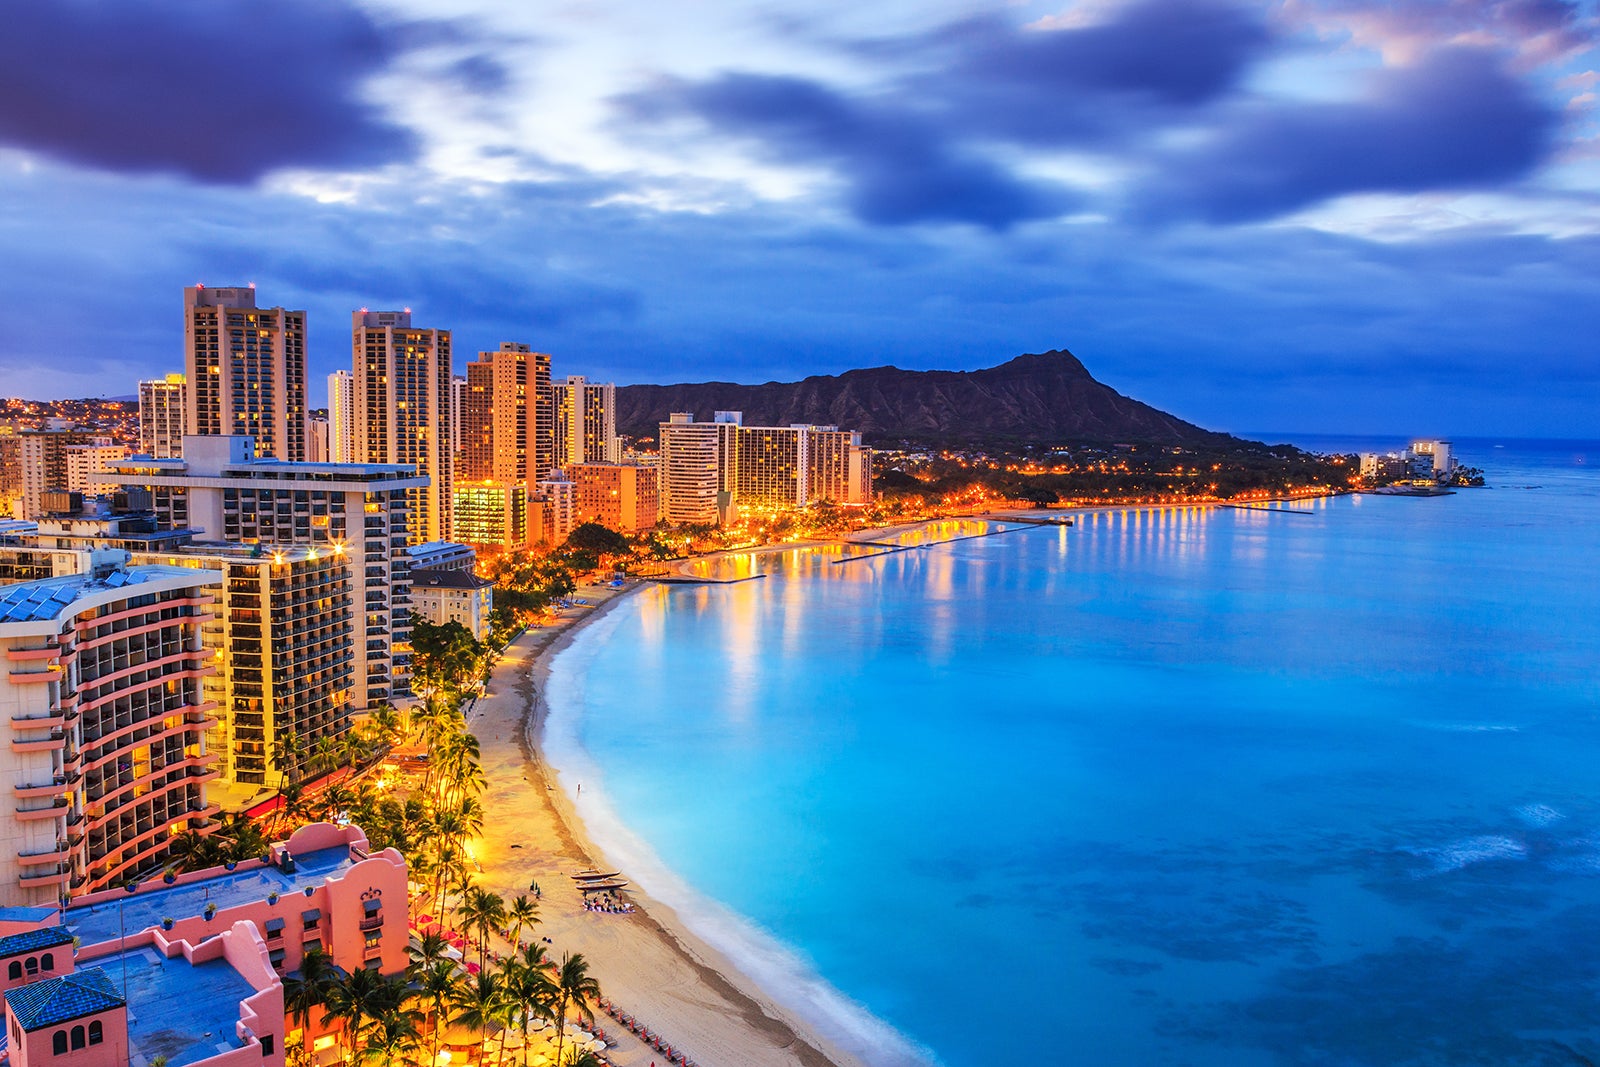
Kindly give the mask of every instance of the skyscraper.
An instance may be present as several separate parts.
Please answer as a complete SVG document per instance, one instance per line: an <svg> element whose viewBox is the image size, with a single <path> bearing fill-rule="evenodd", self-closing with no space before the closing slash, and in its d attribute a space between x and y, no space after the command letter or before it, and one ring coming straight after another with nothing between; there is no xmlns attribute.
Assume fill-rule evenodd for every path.
<svg viewBox="0 0 1600 1067"><path fill-rule="evenodd" d="M337 463L348 463L361 461L358 456L359 449L355 408L355 379L351 372L340 370L328 376L330 460Z"/></svg>
<svg viewBox="0 0 1600 1067"><path fill-rule="evenodd" d="M668 421L659 424L659 492L661 515L670 523L712 524L727 521L732 517L737 473L737 440L741 416L736 412L718 412L712 423L695 422L692 413L672 413Z"/></svg>
<svg viewBox="0 0 1600 1067"><path fill-rule="evenodd" d="M504 342L497 351L481 351L476 360L468 363L460 427L461 450L459 476L462 481L490 481L524 486L539 479L539 442L548 436L548 425L540 422L539 392L549 384L550 355L532 351L528 344Z"/></svg>
<svg viewBox="0 0 1600 1067"><path fill-rule="evenodd" d="M186 432L187 406L187 386L184 374L167 374L164 379L139 381L140 452L158 458L173 458L179 455L183 436Z"/></svg>
<svg viewBox="0 0 1600 1067"><path fill-rule="evenodd" d="M305 311L257 307L254 286L211 288L198 285L184 289L187 429L196 435L249 435L255 439L259 455L293 462L305 460L306 366Z"/></svg>
<svg viewBox="0 0 1600 1067"><path fill-rule="evenodd" d="M413 542L450 540L454 457L451 453L451 338L450 331L412 327L410 311L374 312L363 310L353 313L352 336L359 462L410 465L429 480L425 486L409 491L408 534Z"/></svg>
<svg viewBox="0 0 1600 1067"><path fill-rule="evenodd" d="M614 383L590 383L582 376L568 376L565 382L552 384L554 424L553 467L560 469L574 464L593 463L618 463L621 457L621 448L615 425L616 406Z"/></svg>

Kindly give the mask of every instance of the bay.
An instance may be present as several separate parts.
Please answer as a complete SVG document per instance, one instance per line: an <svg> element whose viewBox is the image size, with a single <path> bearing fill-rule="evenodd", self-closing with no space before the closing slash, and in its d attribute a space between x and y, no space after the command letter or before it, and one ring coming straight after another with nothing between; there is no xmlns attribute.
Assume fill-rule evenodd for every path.
<svg viewBox="0 0 1600 1067"><path fill-rule="evenodd" d="M1458 441L1462 460L1489 470L1492 487L1429 500L1348 496L1281 513L1240 509L1121 510L1082 515L1071 529L1024 527L848 562L839 550L799 551L720 564L729 573L764 572L747 583L649 588L583 632L555 664L548 752L600 843L714 943L874 1062L998 1063L1029 1049L1035 1062L1219 1064L1568 1063L1600 1058L1600 969L1591 947L1600 931L1600 682L1600 488L1594 443Z"/></svg>

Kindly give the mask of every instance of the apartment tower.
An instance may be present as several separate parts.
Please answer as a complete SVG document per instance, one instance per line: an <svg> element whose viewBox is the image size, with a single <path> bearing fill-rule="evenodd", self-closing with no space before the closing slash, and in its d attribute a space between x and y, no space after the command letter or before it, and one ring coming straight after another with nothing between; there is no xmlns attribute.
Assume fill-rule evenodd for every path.
<svg viewBox="0 0 1600 1067"><path fill-rule="evenodd" d="M139 382L139 399L140 453L159 458L173 458L179 454L183 437L187 432L187 386L184 374L167 374L164 379L143 380Z"/></svg>
<svg viewBox="0 0 1600 1067"><path fill-rule="evenodd" d="M609 383L589 383L583 376L568 376L565 382L552 384L552 403L554 418L553 467L563 469L575 464L620 462L621 446L616 430L615 384Z"/></svg>
<svg viewBox="0 0 1600 1067"><path fill-rule="evenodd" d="M428 481L409 492L408 534L414 542L451 540L454 459L450 450L452 413L451 332L412 326L410 310L378 313L364 310L353 313L352 333L359 463L408 465Z"/></svg>
<svg viewBox="0 0 1600 1067"><path fill-rule="evenodd" d="M340 370L328 376L329 444L329 461L336 463L352 463L361 461L358 455L358 422L355 411L355 379L351 372Z"/></svg>
<svg viewBox="0 0 1600 1067"><path fill-rule="evenodd" d="M197 285L184 289L184 310L187 431L197 435L248 435L255 439L259 455L294 462L306 459L305 427L307 366L305 312L274 308L257 308L255 286L213 288Z"/></svg>

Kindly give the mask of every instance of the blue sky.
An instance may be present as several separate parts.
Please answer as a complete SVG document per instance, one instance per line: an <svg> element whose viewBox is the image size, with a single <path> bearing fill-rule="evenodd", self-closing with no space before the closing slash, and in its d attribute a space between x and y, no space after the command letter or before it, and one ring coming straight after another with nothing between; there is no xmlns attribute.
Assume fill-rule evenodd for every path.
<svg viewBox="0 0 1600 1067"><path fill-rule="evenodd" d="M1595 112L1600 22L1594 4L1541 0L1302 0L1253 6L1194 0L1130 2L656 4L622 0L556 2L285 0L267 6L164 0L59 0L10 12L0 98L0 395L130 394L136 379L181 367L181 287L255 282L263 302L308 309L314 373L347 366L351 309L413 307L418 323L453 329L458 357L514 339L554 353L556 370L623 382L785 379L875 365L966 370L1026 352L1067 347L1115 388L1214 429L1600 436L1600 149Z"/></svg>

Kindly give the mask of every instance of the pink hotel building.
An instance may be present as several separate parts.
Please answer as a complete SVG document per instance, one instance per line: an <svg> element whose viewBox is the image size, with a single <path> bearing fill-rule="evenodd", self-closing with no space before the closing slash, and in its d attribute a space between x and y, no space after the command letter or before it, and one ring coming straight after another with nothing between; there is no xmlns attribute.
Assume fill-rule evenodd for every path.
<svg viewBox="0 0 1600 1067"><path fill-rule="evenodd" d="M334 1055L335 1036L320 1027L320 1013L312 1012L310 1034L298 1033L298 1021L285 1018L283 976L298 969L307 951L319 949L344 971L367 967L388 975L403 973L408 960L407 872L403 858L391 848L373 854L361 829L321 823L304 827L260 859L81 897L63 912L54 908L0 908L0 990L5 1002L5 1053L14 1067L125 1067L165 1056L167 1067L285 1067L285 1042L304 1042L315 1063Z"/></svg>

